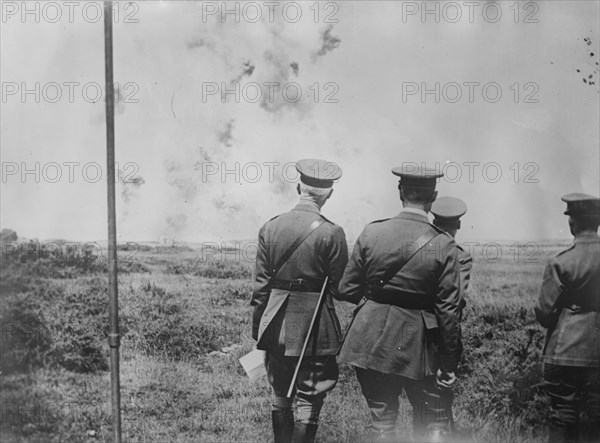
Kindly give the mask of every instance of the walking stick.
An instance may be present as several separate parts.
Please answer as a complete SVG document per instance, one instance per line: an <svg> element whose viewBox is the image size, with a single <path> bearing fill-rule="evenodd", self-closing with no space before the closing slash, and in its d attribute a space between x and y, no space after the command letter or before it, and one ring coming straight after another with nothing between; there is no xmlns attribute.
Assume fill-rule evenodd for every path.
<svg viewBox="0 0 600 443"><path fill-rule="evenodd" d="M288 398L292 396L292 394L298 374L311 334L315 322L318 314L328 281L328 275L325 279L317 304L316 308L313 314L306 338L304 342L300 356L293 375L287 395Z"/></svg>

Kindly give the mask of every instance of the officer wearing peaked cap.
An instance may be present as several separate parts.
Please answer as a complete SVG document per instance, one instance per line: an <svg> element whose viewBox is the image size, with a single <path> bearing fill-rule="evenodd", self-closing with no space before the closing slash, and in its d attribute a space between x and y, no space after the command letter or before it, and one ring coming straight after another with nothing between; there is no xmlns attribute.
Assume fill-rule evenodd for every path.
<svg viewBox="0 0 600 443"><path fill-rule="evenodd" d="M434 216L433 224L443 230L454 238L461 226L461 222L460 218L467 212L467 207L464 201L460 199L452 197L438 197L432 205L431 212ZM457 243L460 272L460 292L459 313L461 323L462 321L462 313L466 304L466 297L469 284L473 261L471 254ZM452 389L442 389L442 395L447 395L449 404L451 405L454 397ZM459 360L463 350L462 341L462 330L459 329ZM450 407L449 416L451 422L452 432L455 433L452 409Z"/></svg>
<svg viewBox="0 0 600 443"><path fill-rule="evenodd" d="M545 269L542 287L535 309L536 316L541 325L548 329L543 352L544 370L544 384L551 401L551 416L549 441L567 441L596 440L600 434L600 240L597 233L600 222L600 199L586 194L575 193L563 196L562 200L568 204L565 214L569 216L569 227L575 241L571 247L549 260ZM585 410L588 420L587 426L580 426L579 416Z"/></svg>
<svg viewBox="0 0 600 443"><path fill-rule="evenodd" d="M272 419L275 442L313 442L316 434L319 416L326 394L335 387L338 379L338 366L335 358L341 339L341 329L332 298L338 296L338 286L348 259L347 245L343 229L321 216L320 209L333 193L332 185L343 175L337 164L314 159L297 161L296 167L300 175L300 183L296 186L301 199L291 211L271 219L259 231L254 288L251 304L254 308L253 317L253 338L257 340L257 348L266 351L266 365L269 381L273 389ZM326 276L328 280L323 302L295 383L295 394L297 398L297 417L295 425L292 409L293 396L288 399L287 394Z"/></svg>
<svg viewBox="0 0 600 443"><path fill-rule="evenodd" d="M461 222L460 218L467 212L467 207L464 201L460 199L452 197L439 197L432 205L431 212L434 216L433 224L443 230L455 239L457 232L461 226ZM466 305L465 297L468 289L473 262L470 253L457 243L459 253L460 275L461 289L460 293L461 297L460 305L461 313Z"/></svg>
<svg viewBox="0 0 600 443"><path fill-rule="evenodd" d="M434 216L434 223L438 226L446 228L445 230L454 237L458 229L460 229L460 218L466 213L467 209L465 202L460 199L453 197L438 197L432 205L431 212Z"/></svg>
<svg viewBox="0 0 600 443"><path fill-rule="evenodd" d="M441 395L437 386L451 387L454 382L458 355L460 281L457 250L453 238L429 222L427 215L438 194L435 190L436 182L443 174L430 168L407 165L391 171L400 178L399 189L403 208L397 216L368 224L358 238L340 286L340 298L358 305L340 351L340 360L353 365L372 418L372 441L398 441L395 430L399 406L398 397L404 389L412 405L414 438L418 441L433 441L449 430L447 396Z"/></svg>

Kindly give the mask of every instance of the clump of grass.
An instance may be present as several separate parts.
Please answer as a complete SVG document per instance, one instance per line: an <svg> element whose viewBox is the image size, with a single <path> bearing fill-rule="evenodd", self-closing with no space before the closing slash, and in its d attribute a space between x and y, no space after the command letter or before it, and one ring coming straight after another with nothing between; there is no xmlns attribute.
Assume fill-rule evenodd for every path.
<svg viewBox="0 0 600 443"><path fill-rule="evenodd" d="M545 332L536 325L532 310L522 306L509 306L501 310L491 310L478 316L470 315L463 324L463 335L464 351L459 371L463 375L458 388L458 396L463 399L460 406L477 419L483 419L489 417L510 417L516 419L522 431L534 429L539 429L547 423L548 402L543 393L541 354Z"/></svg>
<svg viewBox="0 0 600 443"><path fill-rule="evenodd" d="M2 391L2 419L0 423L0 439L4 442L42 442L53 441L70 442L93 441L111 441L110 395L106 375L76 374L61 370L40 369L31 374L12 374L0 378L0 384Z"/></svg>
<svg viewBox="0 0 600 443"><path fill-rule="evenodd" d="M66 369L76 372L108 371L107 350L108 322L108 306L107 283L105 279L94 277L88 281L84 290L80 288L67 292L55 306L54 312L55 318L61 318L61 323L55 322L51 324L54 340L54 344L49 355L53 361Z"/></svg>
<svg viewBox="0 0 600 443"><path fill-rule="evenodd" d="M241 302L249 301L251 296L252 288L252 284L250 281L234 282L229 281L215 287L214 291L211 291L209 298L210 303L215 306L230 306L238 304Z"/></svg>
<svg viewBox="0 0 600 443"><path fill-rule="evenodd" d="M189 301L177 293L167 292L164 288L148 281L130 301L122 318L122 323L126 338L132 347L146 355L160 355L173 360L182 360L195 359L208 352L220 349L227 344L227 338L223 333L223 328L218 323L217 319L199 319L191 315L192 310L189 305Z"/></svg>
<svg viewBox="0 0 600 443"><path fill-rule="evenodd" d="M219 260L212 258L202 260L201 258L191 259L186 259L179 263L169 265L167 268L167 273L176 274L188 274L199 277L222 279L247 279L251 277L253 265L251 263L241 260Z"/></svg>
<svg viewBox="0 0 600 443"><path fill-rule="evenodd" d="M27 277L22 274L13 275L3 271L3 296L0 314L0 318L3 329L3 339L0 348L1 366L5 372L23 372L39 366L59 366L74 372L90 372L107 370L108 366L105 352L108 320L106 286L105 280L97 277L82 280L68 289L49 280Z"/></svg>
<svg viewBox="0 0 600 443"><path fill-rule="evenodd" d="M0 344L0 371L5 374L15 372L25 372L34 367L43 366L46 354L50 348L51 340L49 331L42 316L40 306L26 299L13 298L12 302L0 311L0 324L2 328ZM3 290L3 297L7 296Z"/></svg>
<svg viewBox="0 0 600 443"><path fill-rule="evenodd" d="M42 253L39 257L31 258L23 255L19 260L13 259L3 262L3 266L13 275L17 274L49 279L74 279L83 276L88 276L108 273L107 260L103 257L99 257L92 254L72 254L50 255ZM126 257L120 257L118 260L118 272L123 273L146 273L150 272L149 268L142 262Z"/></svg>

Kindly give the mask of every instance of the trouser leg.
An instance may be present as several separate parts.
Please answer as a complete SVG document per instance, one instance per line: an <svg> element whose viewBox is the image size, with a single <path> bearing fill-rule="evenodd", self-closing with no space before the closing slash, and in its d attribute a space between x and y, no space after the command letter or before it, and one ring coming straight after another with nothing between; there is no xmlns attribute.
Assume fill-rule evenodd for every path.
<svg viewBox="0 0 600 443"><path fill-rule="evenodd" d="M453 397L453 390L437 386L434 377L427 377L420 380L405 379L404 388L406 392L413 409L413 432L415 441L429 441L440 440L450 434L451 409Z"/></svg>
<svg viewBox="0 0 600 443"><path fill-rule="evenodd" d="M296 425L291 427L290 434L292 441L305 442L310 442L314 441L320 413L327 393L334 388L338 380L339 372L335 356L313 357L309 356L304 358L299 370L292 397L288 398L287 394L299 357L286 357L281 353L267 353L266 359L266 366L269 381L273 389L273 411L284 411L286 432L289 417L293 417L291 408L294 394L297 398L297 416Z"/></svg>
<svg viewBox="0 0 600 443"><path fill-rule="evenodd" d="M326 395L330 391L336 386L339 376L339 371L335 356L328 356L326 357L306 357L301 364L296 384L297 410L297 417L292 440L295 443L310 443L314 441L316 435L320 413L323 406Z"/></svg>
<svg viewBox="0 0 600 443"><path fill-rule="evenodd" d="M310 424L318 424L319 417L326 395L330 391L336 386L339 376L339 371L335 356L327 356L325 357L305 357L299 371L296 383L297 409L297 421L301 423Z"/></svg>
<svg viewBox="0 0 600 443"><path fill-rule="evenodd" d="M549 429L549 442L573 442L577 441L578 420L579 411L578 404L578 389L568 375L568 367L549 364L545 364L544 371L544 384L546 391L550 398L551 402L550 431Z"/></svg>
<svg viewBox="0 0 600 443"><path fill-rule="evenodd" d="M600 368L586 368L582 371L583 375L582 379L583 385L582 389L583 393L581 406L586 416L586 423L584 435L587 442L596 442L600 441Z"/></svg>
<svg viewBox="0 0 600 443"><path fill-rule="evenodd" d="M265 361L269 381L273 389L272 410L272 421L274 437L274 443L287 443L291 442L294 425L294 419L292 407L293 398L286 397L287 391L286 385L288 387L294 372L290 373L289 365L284 356L278 353L267 353Z"/></svg>
<svg viewBox="0 0 600 443"><path fill-rule="evenodd" d="M372 370L355 367L355 371L364 397L371 413L372 425L371 441L396 441L396 424L399 406L399 396L401 392L402 385L400 377L388 374L385 374Z"/></svg>

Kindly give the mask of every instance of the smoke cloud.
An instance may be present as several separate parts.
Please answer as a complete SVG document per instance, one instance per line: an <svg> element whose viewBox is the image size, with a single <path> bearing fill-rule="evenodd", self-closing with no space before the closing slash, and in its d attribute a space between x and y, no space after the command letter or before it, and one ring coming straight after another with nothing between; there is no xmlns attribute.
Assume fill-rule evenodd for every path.
<svg viewBox="0 0 600 443"><path fill-rule="evenodd" d="M116 154L121 170L120 181L118 208L120 238L146 241L169 235L177 240L210 241L254 238L262 223L294 206L297 200L293 162L302 158L321 158L338 163L344 173L323 213L344 228L352 241L369 221L396 215L401 206L391 168L404 162L454 164L462 168L460 178L441 180L438 194L461 197L469 206L460 235L464 239L511 239L564 238L569 236L560 196L569 192L599 193L598 115L598 4L593 2L547 2L537 24L515 23L506 5L500 23L487 23L479 13L471 23L466 17L458 23L423 21L418 14L402 22L402 2L341 2L333 24L325 21L324 10L317 21L306 5L302 19L294 24L282 18L282 6L275 7L272 22L266 13L256 22L202 16L202 2L141 2L138 23L115 23ZM3 161L105 165L104 101L89 102L76 95L74 103L21 103L20 98L3 103L2 122ZM79 168L75 183L23 183L11 176L3 186L2 225L39 238L97 239L105 236L106 206L105 180L87 181ZM2 77L8 81L103 83L103 40L97 24L35 25L35 31L7 23L3 28ZM485 99L483 85L496 83L503 93L496 103ZM461 97L455 103L448 99L449 85L461 85ZM72 209L75 202L87 205L85 217ZM467 82L479 83L470 102ZM495 163L501 168L497 181L493 169L484 167ZM48 222L40 225L38 213L47 214ZM134 173L124 166L131 162L140 169ZM412 95L406 94L408 84L419 89ZM466 164L476 164L472 178Z"/></svg>

